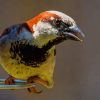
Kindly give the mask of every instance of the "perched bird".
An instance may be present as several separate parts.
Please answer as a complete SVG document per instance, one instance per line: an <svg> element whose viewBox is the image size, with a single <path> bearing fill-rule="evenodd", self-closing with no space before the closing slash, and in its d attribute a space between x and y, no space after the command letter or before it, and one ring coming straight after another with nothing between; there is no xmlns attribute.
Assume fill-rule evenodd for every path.
<svg viewBox="0 0 100 100"><path fill-rule="evenodd" d="M27 83L37 83L42 85L48 88L52 88L53 86L53 75L55 64L55 60L56 50L55 46L60 43L68 39L78 41L82 41L82 39L80 39L80 36L84 37L84 35L77 26L75 22L72 18L65 14L61 12L57 11L46 11L41 13L35 17L23 23L15 25L13 25L4 30L4 31L0 36L0 63L1 65L10 76L5 80L5 84L14 84L14 78L22 79L23 80L27 80ZM39 91L34 87L28 88L28 90L33 93L37 93L41 92Z"/></svg>

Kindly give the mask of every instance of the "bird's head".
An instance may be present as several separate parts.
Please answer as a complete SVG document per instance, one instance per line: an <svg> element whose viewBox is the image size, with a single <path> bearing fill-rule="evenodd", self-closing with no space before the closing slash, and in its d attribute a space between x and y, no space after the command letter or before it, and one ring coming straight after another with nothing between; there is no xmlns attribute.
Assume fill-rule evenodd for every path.
<svg viewBox="0 0 100 100"><path fill-rule="evenodd" d="M28 25L30 29L33 34L32 34L34 38L34 39L38 41L37 43L42 45L41 46L46 44L47 43L49 42L47 41L52 41L56 40L59 41L55 43L57 44L61 42L60 41L69 39L77 41L81 41L83 40L79 37L84 37L84 35L78 27L73 19L67 15L61 12L57 11L46 11L42 13L41 13L37 16L26 22Z"/></svg>

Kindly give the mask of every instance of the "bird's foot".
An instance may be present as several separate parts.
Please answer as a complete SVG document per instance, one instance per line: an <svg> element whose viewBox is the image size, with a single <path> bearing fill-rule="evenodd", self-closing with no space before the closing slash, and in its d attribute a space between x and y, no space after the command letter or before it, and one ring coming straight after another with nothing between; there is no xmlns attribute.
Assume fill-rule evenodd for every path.
<svg viewBox="0 0 100 100"><path fill-rule="evenodd" d="M42 90L40 90L40 91L35 88L37 87L31 87L27 89L29 92L30 93L34 93L38 94L42 93Z"/></svg>
<svg viewBox="0 0 100 100"><path fill-rule="evenodd" d="M48 82L43 80L37 76L33 76L29 78L28 78L27 82L30 83L37 83L42 85L48 87ZM34 87L30 87L32 88L28 88L28 91L31 93L41 93L43 91L39 91Z"/></svg>
<svg viewBox="0 0 100 100"><path fill-rule="evenodd" d="M7 85L10 85L15 84L14 78L11 76L9 76L5 81L6 86Z"/></svg>

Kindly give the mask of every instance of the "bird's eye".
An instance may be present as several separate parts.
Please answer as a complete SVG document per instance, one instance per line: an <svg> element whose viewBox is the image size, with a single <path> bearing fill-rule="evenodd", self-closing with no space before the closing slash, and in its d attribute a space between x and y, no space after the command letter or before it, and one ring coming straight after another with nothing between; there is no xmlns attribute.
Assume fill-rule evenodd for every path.
<svg viewBox="0 0 100 100"><path fill-rule="evenodd" d="M57 25L61 24L60 23L60 20L56 20L55 23Z"/></svg>
<svg viewBox="0 0 100 100"><path fill-rule="evenodd" d="M61 24L61 21L56 19L55 21L54 19L54 23L58 28Z"/></svg>
<svg viewBox="0 0 100 100"><path fill-rule="evenodd" d="M69 23L66 23L67 28L68 27L71 27L73 25L70 21Z"/></svg>
<svg viewBox="0 0 100 100"><path fill-rule="evenodd" d="M68 23L65 25L68 27L72 26Z"/></svg>

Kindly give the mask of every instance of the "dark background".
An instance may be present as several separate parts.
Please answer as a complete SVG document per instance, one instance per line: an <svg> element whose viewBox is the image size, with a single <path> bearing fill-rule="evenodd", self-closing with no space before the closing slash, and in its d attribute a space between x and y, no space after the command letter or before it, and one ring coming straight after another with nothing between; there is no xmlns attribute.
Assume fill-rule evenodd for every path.
<svg viewBox="0 0 100 100"><path fill-rule="evenodd" d="M86 37L83 43L72 41L67 41L57 46L57 55L56 66L54 76L55 85L54 88L50 89L45 89L44 87L44 91L43 93L38 95L36 94L28 94L26 90L17 90L13 91L7 90L8 91L0 90L0 100L51 100L100 100L100 46L99 42L100 38L100 1L98 0L0 0L0 32L1 32L7 27L13 24L24 22L24 21L33 17L39 13L44 11L47 10L56 10L61 11L69 15L74 18L77 23L83 31L85 33ZM8 76L1 66L0 71L0 78L4 78Z"/></svg>

